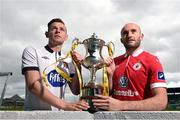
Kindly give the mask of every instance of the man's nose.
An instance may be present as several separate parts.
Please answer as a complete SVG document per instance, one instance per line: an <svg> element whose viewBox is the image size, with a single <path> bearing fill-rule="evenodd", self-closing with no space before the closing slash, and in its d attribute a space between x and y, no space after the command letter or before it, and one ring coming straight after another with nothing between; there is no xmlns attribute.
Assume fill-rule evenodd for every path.
<svg viewBox="0 0 180 120"><path fill-rule="evenodd" d="M132 32L129 32L128 35L128 37L132 37Z"/></svg>
<svg viewBox="0 0 180 120"><path fill-rule="evenodd" d="M56 33L60 33L60 29L56 29Z"/></svg>

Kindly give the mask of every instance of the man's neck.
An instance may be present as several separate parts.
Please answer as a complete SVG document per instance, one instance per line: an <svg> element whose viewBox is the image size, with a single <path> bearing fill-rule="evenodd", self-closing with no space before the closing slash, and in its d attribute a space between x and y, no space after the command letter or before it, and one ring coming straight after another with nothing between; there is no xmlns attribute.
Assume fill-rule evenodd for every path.
<svg viewBox="0 0 180 120"><path fill-rule="evenodd" d="M58 52L61 51L62 45L54 45L48 44L48 45L54 52Z"/></svg>
<svg viewBox="0 0 180 120"><path fill-rule="evenodd" d="M126 49L126 53L127 55L131 55L135 52L141 48L139 47L137 48L133 49L135 48L130 49Z"/></svg>

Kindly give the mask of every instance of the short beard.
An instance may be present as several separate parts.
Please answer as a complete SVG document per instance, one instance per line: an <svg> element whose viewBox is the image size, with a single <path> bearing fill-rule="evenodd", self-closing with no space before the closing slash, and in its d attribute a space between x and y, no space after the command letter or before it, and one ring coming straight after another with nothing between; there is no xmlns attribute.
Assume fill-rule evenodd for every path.
<svg viewBox="0 0 180 120"><path fill-rule="evenodd" d="M140 45L140 42L138 42L138 43L132 46L133 45L124 44L124 46L126 49L127 50L133 50L137 49Z"/></svg>

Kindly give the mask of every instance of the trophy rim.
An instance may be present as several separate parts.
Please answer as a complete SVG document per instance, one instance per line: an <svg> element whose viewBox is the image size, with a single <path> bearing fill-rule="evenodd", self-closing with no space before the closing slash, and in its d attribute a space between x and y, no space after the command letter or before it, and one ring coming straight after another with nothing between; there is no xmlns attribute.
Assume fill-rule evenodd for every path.
<svg viewBox="0 0 180 120"><path fill-rule="evenodd" d="M90 41L91 40L95 41L99 41L103 47L105 45L105 41L103 39L95 38L89 37L91 38L88 38L82 41L84 42L82 42L83 44Z"/></svg>

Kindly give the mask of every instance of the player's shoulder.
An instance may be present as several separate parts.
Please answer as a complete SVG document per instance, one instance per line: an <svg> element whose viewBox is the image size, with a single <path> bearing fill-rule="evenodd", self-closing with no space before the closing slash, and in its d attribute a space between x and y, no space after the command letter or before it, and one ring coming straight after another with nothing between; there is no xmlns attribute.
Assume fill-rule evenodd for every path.
<svg viewBox="0 0 180 120"><path fill-rule="evenodd" d="M30 46L26 46L24 49L23 54L35 54L33 55L37 54L41 54L44 53L45 55L46 51L44 47L42 47Z"/></svg>
<svg viewBox="0 0 180 120"><path fill-rule="evenodd" d="M35 50L37 49L32 46L26 46L23 51L23 53L31 53L37 51Z"/></svg>
<svg viewBox="0 0 180 120"><path fill-rule="evenodd" d="M145 51L143 51L143 56L147 59L156 59L158 57L153 54L149 52Z"/></svg>
<svg viewBox="0 0 180 120"><path fill-rule="evenodd" d="M120 55L114 58L115 59L121 59L125 57L125 54L121 55Z"/></svg>
<svg viewBox="0 0 180 120"><path fill-rule="evenodd" d="M118 64L122 62L124 58L125 60L125 57L126 59L125 54L118 56L114 58L114 59L115 64Z"/></svg>
<svg viewBox="0 0 180 120"><path fill-rule="evenodd" d="M155 55L146 51L143 52L143 57L146 62L149 63L153 64L154 63L160 63L159 58Z"/></svg>

